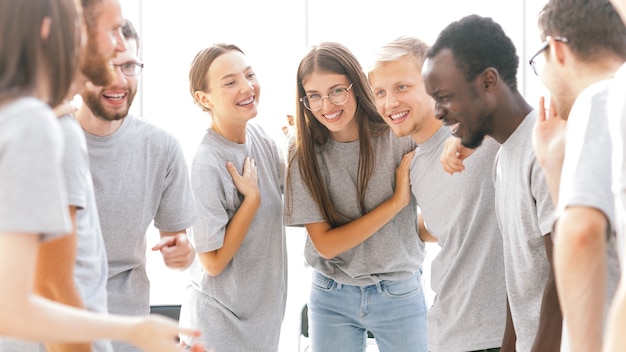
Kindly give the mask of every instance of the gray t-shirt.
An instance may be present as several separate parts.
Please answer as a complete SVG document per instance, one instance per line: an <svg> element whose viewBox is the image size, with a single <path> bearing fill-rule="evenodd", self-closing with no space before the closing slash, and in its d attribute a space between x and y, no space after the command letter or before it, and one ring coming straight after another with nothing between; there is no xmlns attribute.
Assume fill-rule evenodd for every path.
<svg viewBox="0 0 626 352"><path fill-rule="evenodd" d="M63 140L57 119L48 106L39 100L31 97L23 97L0 106L0 233L38 233L43 241L70 232L71 226L65 192L62 167Z"/></svg>
<svg viewBox="0 0 626 352"><path fill-rule="evenodd" d="M417 213L414 197L411 203L405 207L385 225L369 238L353 248L338 255L331 259L325 259L318 253L308 236L305 247L305 259L313 269L343 284L363 286L371 285L383 280L398 280L408 278L420 269L425 255L423 243L419 240L417 232ZM317 154L318 163L332 202L340 213L344 215L342 220L346 223L361 217L356 187L358 180L359 141L341 143L330 140ZM390 130L379 137L371 139L375 157L374 163L375 167L369 182L365 203L367 210L372 210L392 196L395 188L395 171L403 155L415 148L415 144L410 137L400 138L395 137ZM298 169L298 158L294 158L288 176L292 185L285 188L285 224L289 226L302 226L306 224L325 221L317 205L305 185Z"/></svg>
<svg viewBox="0 0 626 352"><path fill-rule="evenodd" d="M233 162L239 173L243 172L244 159L249 156L256 162L261 203L242 244L233 258L218 276L210 276L202 267L197 258L190 269L191 284L182 305L180 321L181 326L193 326L202 332L200 339L206 347L221 351L259 351L272 352L278 350L280 332L285 309L287 290L287 256L285 230L282 221L282 197L283 169L282 154L273 140L258 125L248 123L245 144L237 144L226 139L210 128L207 132L195 154L191 170L191 179L199 219L192 229L192 238L198 253L213 251L223 246L226 227L241 205L243 198L238 191L226 166L227 161Z"/></svg>
<svg viewBox="0 0 626 352"><path fill-rule="evenodd" d="M92 181L87 153L87 149L84 135L77 121L70 114L59 118L64 140L63 170L67 193L67 200L69 205L77 207L76 215L77 229L77 242L76 263L74 269L74 278L85 308L91 311L103 313L107 313L107 296L106 292L107 272L107 260L95 200ZM0 350L7 352L26 352L33 351L46 352L45 345L15 340L0 340ZM111 342L107 340L99 340L92 344L94 352L113 352Z"/></svg>
<svg viewBox="0 0 626 352"><path fill-rule="evenodd" d="M85 132L99 215L108 259L109 271L107 286L109 311L116 314L137 315L148 314L150 309L150 286L146 271L146 231L153 220L156 228L163 231L177 231L189 228L195 221L195 211L186 163L179 142L167 132L144 120L128 115L118 130L111 135L103 137L95 136ZM135 346L114 342L115 351L136 351Z"/></svg>
<svg viewBox="0 0 626 352"><path fill-rule="evenodd" d="M491 172L493 163L500 146L493 138L487 138L465 163L465 170L459 174L450 175L443 170L439 161L446 139L451 136L450 129L444 125L430 138L416 148L416 153L411 165L411 188L429 232L436 237L441 248L431 265L431 286L436 295L432 306L428 312L428 330L429 352L448 351L453 352L490 349L500 347L506 320L506 293L502 239L495 212L495 193Z"/></svg>
<svg viewBox="0 0 626 352"><path fill-rule="evenodd" d="M559 198L556 215L560 216L566 207L577 206L593 208L602 212L609 221L609 234L607 238L606 254L607 264L607 280L605 309L607 313L620 277L620 272L615 233L614 199L611 187L612 178L611 153L612 148L608 123L607 99L609 90L609 79L591 85L581 92L573 105L568 118L566 140L576 142L566 144L565 154L560 181Z"/></svg>
<svg viewBox="0 0 626 352"><path fill-rule="evenodd" d="M550 265L546 255L544 236L551 234L554 210L544 173L535 156L532 146L532 132L537 115L536 111L532 111L525 118L515 131L502 145L495 162L494 167L496 202L496 211L503 238L504 255L507 291L511 313L517 337L516 350L521 351L530 351L537 332L544 289L550 272Z"/></svg>

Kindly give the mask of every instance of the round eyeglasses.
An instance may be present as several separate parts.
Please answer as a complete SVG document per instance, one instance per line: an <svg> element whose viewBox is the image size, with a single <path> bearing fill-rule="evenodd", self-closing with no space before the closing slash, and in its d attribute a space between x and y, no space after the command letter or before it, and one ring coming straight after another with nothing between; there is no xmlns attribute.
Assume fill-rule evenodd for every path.
<svg viewBox="0 0 626 352"><path fill-rule="evenodd" d="M564 43L568 43L568 39L564 37L553 37L547 36L545 41L542 44L539 50L533 55L529 61L529 63L535 75L539 76L542 69L542 65L545 60L546 59L540 56L549 46L550 44L550 39L552 38L557 41Z"/></svg>
<svg viewBox="0 0 626 352"><path fill-rule="evenodd" d="M144 64L143 63L131 62L125 62L127 63L119 64L113 64L114 68L120 67L123 74L130 77L130 76L134 76L139 74L142 70L144 66Z"/></svg>
<svg viewBox="0 0 626 352"><path fill-rule="evenodd" d="M349 96L348 91L352 88L353 84L351 84L346 88L336 88L329 92L327 96L322 96L318 94L311 94L306 96L299 99L304 105L307 109L311 111L315 111L320 110L323 106L323 99L328 98L330 102L336 105L340 105L345 103L348 99Z"/></svg>

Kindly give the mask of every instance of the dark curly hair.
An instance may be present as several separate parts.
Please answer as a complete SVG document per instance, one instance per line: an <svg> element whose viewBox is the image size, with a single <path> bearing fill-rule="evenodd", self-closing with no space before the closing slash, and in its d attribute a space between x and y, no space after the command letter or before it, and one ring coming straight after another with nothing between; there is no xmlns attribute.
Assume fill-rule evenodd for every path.
<svg viewBox="0 0 626 352"><path fill-rule="evenodd" d="M517 90L517 80L516 76L519 63L519 59L514 45L510 38L506 35L501 26L488 17L483 17L474 14L465 17L448 25L439 35L427 54L427 58L432 58L442 50L447 48L451 50L458 67L465 73L467 81L473 80L488 67L495 68L511 90Z"/></svg>

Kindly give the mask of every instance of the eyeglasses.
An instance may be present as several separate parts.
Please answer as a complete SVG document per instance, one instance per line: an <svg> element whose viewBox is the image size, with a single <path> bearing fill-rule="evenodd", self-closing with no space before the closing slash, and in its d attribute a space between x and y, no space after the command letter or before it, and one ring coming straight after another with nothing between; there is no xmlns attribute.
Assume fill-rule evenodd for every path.
<svg viewBox="0 0 626 352"><path fill-rule="evenodd" d="M320 110L323 106L323 99L328 98L330 102L336 105L340 105L345 103L349 98L348 91L352 88L353 84L350 84L350 86L346 88L336 88L329 92L328 96L321 96L318 94L314 94L308 95L299 99L303 103L305 107L311 111L315 111Z"/></svg>
<svg viewBox="0 0 626 352"><path fill-rule="evenodd" d="M132 76L138 75L142 70L144 66L144 64L143 63L131 62L125 62L127 63L119 64L112 64L115 68L120 67L123 74L129 77Z"/></svg>
<svg viewBox="0 0 626 352"><path fill-rule="evenodd" d="M539 50L533 55L529 61L529 63L534 73L538 76L541 71L540 64L538 60L538 56L546 50L549 46L550 38L563 43L568 43L568 39L564 37L553 37L547 36L545 41L542 44Z"/></svg>

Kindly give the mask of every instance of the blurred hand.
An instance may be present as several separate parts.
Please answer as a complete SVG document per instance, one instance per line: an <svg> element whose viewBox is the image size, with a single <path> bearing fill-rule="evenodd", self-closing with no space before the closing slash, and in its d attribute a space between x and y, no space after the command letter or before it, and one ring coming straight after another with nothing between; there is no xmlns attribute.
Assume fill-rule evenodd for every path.
<svg viewBox="0 0 626 352"><path fill-rule="evenodd" d="M197 337L201 334L199 331L194 329L180 328L175 320L157 315L148 316L137 318L136 323L131 326L130 335L130 342L143 350L147 352L180 352L184 351L184 347L180 344L176 342L179 334ZM203 345L194 345L191 351L199 352L204 350Z"/></svg>
<svg viewBox="0 0 626 352"><path fill-rule="evenodd" d="M445 172L451 174L451 175L456 172L461 172L465 169L464 160L472 154L475 150L463 146L459 137L450 136L444 143L444 149L440 157L440 162Z"/></svg>
<svg viewBox="0 0 626 352"><path fill-rule="evenodd" d="M285 136L289 139L293 136L295 124L294 115L288 114L286 115L287 125L282 126L282 131Z"/></svg>
<svg viewBox="0 0 626 352"><path fill-rule="evenodd" d="M191 263L195 256L195 250L185 232L181 232L174 235L166 236L162 236L159 242L151 248L154 251L160 251L162 255L165 265L170 268L179 269L186 269Z"/></svg>
<svg viewBox="0 0 626 352"><path fill-rule="evenodd" d="M563 162L564 158L566 127L566 120L559 116L552 100L547 112L545 108L545 97L540 97L538 113L538 117L534 125L532 137L533 148L538 161L547 172L551 170L559 170Z"/></svg>

